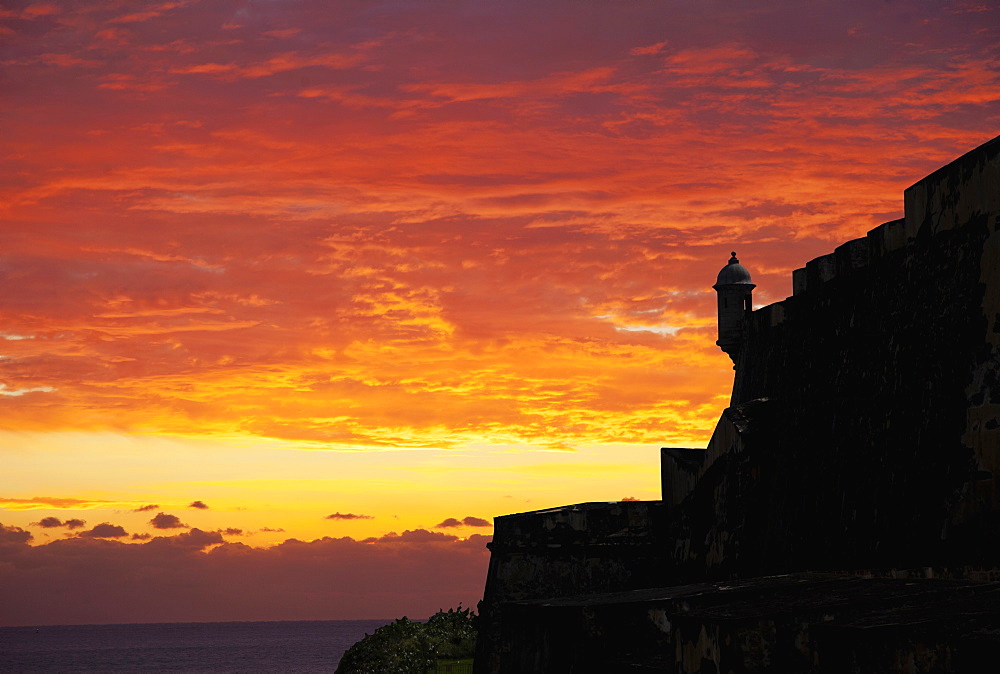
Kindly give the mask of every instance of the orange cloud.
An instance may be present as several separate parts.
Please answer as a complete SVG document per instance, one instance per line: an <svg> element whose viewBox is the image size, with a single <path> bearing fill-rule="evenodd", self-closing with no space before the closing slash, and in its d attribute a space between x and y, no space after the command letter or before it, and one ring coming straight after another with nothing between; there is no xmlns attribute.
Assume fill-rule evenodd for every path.
<svg viewBox="0 0 1000 674"><path fill-rule="evenodd" d="M104 508L120 505L131 505L124 502L55 497L13 498L0 497L0 509L15 510L58 509L71 509L69 510Z"/></svg>
<svg viewBox="0 0 1000 674"><path fill-rule="evenodd" d="M366 59L362 54L341 55L337 54L324 54L309 56L304 56L294 52L287 52L275 56L265 61L242 66L234 64L206 63L172 68L170 72L176 74L203 74L216 75L234 78L261 78L288 71L312 67L330 68L336 70L350 68L358 65Z"/></svg>

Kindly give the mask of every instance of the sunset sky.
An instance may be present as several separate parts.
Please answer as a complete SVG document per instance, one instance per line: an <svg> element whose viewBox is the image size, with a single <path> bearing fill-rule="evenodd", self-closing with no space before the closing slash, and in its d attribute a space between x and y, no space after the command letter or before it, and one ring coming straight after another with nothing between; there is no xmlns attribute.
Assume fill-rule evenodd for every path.
<svg viewBox="0 0 1000 674"><path fill-rule="evenodd" d="M755 278L757 306L791 294L791 269L902 213L902 189L1000 132L1000 15L993 2L955 1L817 2L233 0L8 2L0 13L0 624L414 617L481 598L494 516L576 502L659 498L659 446L703 447L731 393L732 363L716 346L714 277L734 249Z"/></svg>

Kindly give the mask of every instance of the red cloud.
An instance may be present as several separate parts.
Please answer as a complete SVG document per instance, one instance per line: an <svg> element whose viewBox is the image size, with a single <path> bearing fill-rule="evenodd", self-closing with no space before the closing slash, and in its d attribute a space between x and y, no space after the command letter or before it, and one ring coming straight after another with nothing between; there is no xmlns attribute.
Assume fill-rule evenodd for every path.
<svg viewBox="0 0 1000 674"><path fill-rule="evenodd" d="M662 52L669 42L666 41L663 41L645 46L632 48L628 51L632 55L649 55L658 54Z"/></svg>
<svg viewBox="0 0 1000 674"><path fill-rule="evenodd" d="M595 443L692 442L707 439L731 372L711 342L714 303L710 283L734 242L753 271L762 301L787 295L789 267L898 213L900 188L980 141L1000 85L988 38L974 16L933 9L926 25L892 5L782 9L783 22L762 22L755 11L733 10L722 28L707 4L659 14L644 4L597 6L567 25L559 1L539 7L493 2L473 30L444 6L419 13L371 13L352 5L331 12L319 2L272 9L279 28L201 4L165 3L138 10L67 7L59 15L61 30L14 41L8 67L19 81L47 84L14 89L8 95L11 177L0 189L3 217L19 244L5 249L6 268L19 282L3 291L5 334L29 338L5 340L8 427L18 430L130 430L185 435L242 433L323 443L333 448L459 446L486 434L533 446L570 448ZM372 36L359 43L334 27L363 19ZM316 137L350 138L337 153L316 153ZM227 25L232 42L199 39ZM863 42L847 34L857 24L871 32ZM327 413L339 400L343 418L329 424ZM174 384L150 392L149 377ZM61 114L69 98L78 114ZM564 46L587 43L586 54Z"/></svg>
<svg viewBox="0 0 1000 674"><path fill-rule="evenodd" d="M366 59L361 53L347 54L323 54L307 56L292 52L287 52L276 55L266 61L241 65L234 63L219 63L209 62L171 68L170 72L176 74L212 75L224 79L233 80L243 78L256 79L298 69L318 67L340 70L351 68L360 64Z"/></svg>

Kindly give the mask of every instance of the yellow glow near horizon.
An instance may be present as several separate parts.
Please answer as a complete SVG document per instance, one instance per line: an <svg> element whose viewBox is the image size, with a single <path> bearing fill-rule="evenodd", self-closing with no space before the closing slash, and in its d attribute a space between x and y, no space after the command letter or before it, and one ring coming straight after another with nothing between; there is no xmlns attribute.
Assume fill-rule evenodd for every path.
<svg viewBox="0 0 1000 674"><path fill-rule="evenodd" d="M497 515L584 500L655 499L659 497L658 446L596 445L569 451L491 445L481 442L462 449L443 450L317 451L314 445L258 438L193 439L104 433L66 432L62 433L0 432L0 442L8 451L3 508L5 523L24 527L47 516L83 518L89 525L112 519L132 533L166 535L148 525L154 512L134 512L151 503L202 530L239 528L253 545L273 543L291 537L350 536L357 539L420 528L431 529L448 518L474 517L488 520ZM491 532L487 527L460 527L441 531L461 535ZM334 513L357 515L358 519L323 519ZM203 510L188 507L195 500L210 506Z"/></svg>

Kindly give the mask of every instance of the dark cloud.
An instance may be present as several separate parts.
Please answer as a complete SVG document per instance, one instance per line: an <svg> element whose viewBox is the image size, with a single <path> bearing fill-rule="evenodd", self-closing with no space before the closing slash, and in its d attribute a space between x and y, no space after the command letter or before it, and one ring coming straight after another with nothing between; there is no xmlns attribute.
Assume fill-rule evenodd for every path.
<svg viewBox="0 0 1000 674"><path fill-rule="evenodd" d="M188 525L181 522L177 516L161 512L152 518L149 523L156 529L167 529L188 527Z"/></svg>
<svg viewBox="0 0 1000 674"><path fill-rule="evenodd" d="M448 518L433 527L436 528L451 528L464 526L473 527L487 527L492 526L490 522L484 519L470 516L468 516L460 520L453 518Z"/></svg>
<svg viewBox="0 0 1000 674"><path fill-rule="evenodd" d="M490 522L484 519L470 516L463 518L462 522L465 526L474 527L488 527L492 526Z"/></svg>
<svg viewBox="0 0 1000 674"><path fill-rule="evenodd" d="M148 533L134 533L131 537L132 540L149 540L152 536Z"/></svg>
<svg viewBox="0 0 1000 674"><path fill-rule="evenodd" d="M347 537L302 541L290 539L272 547L257 548L238 542L224 543L219 533L198 530L146 540L135 538L130 542L74 537L34 546L27 544L30 534L15 527L0 527L0 540L10 540L4 551L4 569L0 577L0 611L10 624L33 625L54 624L254 620L351 619L370 615L428 617L442 605L474 605L480 597L489 558L488 536L474 535L465 540L421 530L394 534L366 542Z"/></svg>
<svg viewBox="0 0 1000 674"><path fill-rule="evenodd" d="M634 497L625 497L621 499L622 502L631 501L637 501L638 499Z"/></svg>
<svg viewBox="0 0 1000 674"><path fill-rule="evenodd" d="M159 505L155 504L148 504L135 509L133 512L143 512L155 510L159 509Z"/></svg>
<svg viewBox="0 0 1000 674"><path fill-rule="evenodd" d="M114 525L109 523L101 523L89 530L80 532L79 536L85 538L119 538L129 536L124 528L118 525Z"/></svg>
<svg viewBox="0 0 1000 674"><path fill-rule="evenodd" d="M282 528L277 528L263 527L259 529L260 532L271 533L283 533L286 531Z"/></svg>
<svg viewBox="0 0 1000 674"><path fill-rule="evenodd" d="M244 531L239 528L226 528L219 531L219 533L226 535L235 536L240 536L244 535Z"/></svg>
<svg viewBox="0 0 1000 674"><path fill-rule="evenodd" d="M62 522L59 518L50 516L42 519L38 522L32 524L43 528L54 528L63 526Z"/></svg>
<svg viewBox="0 0 1000 674"><path fill-rule="evenodd" d="M197 500L188 505L189 508L200 509L209 509L209 505L208 507L203 501Z"/></svg>
<svg viewBox="0 0 1000 674"><path fill-rule="evenodd" d="M375 517L363 514L345 513L336 512L326 516L325 519L332 520L370 520Z"/></svg>
<svg viewBox="0 0 1000 674"><path fill-rule="evenodd" d="M7 526L0 524L0 544L5 543L26 543L34 538L31 533L15 526Z"/></svg>
<svg viewBox="0 0 1000 674"><path fill-rule="evenodd" d="M224 543L225 542L221 534L217 531L209 532L193 527L190 531L173 536L156 537L150 540L149 545L158 546L170 546L197 549L199 550L212 545Z"/></svg>
<svg viewBox="0 0 1000 674"><path fill-rule="evenodd" d="M42 519L38 522L30 523L34 526L38 526L42 528L49 528L66 527L70 529L75 529L83 526L87 523L81 519L69 519L64 522L56 517L50 516Z"/></svg>
<svg viewBox="0 0 1000 674"><path fill-rule="evenodd" d="M401 534L390 532L380 537L369 537L362 542L397 543L433 543L450 542L458 540L457 536L437 532L433 532L423 529L418 529L414 530L406 530Z"/></svg>

